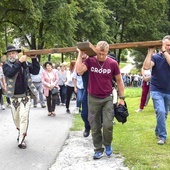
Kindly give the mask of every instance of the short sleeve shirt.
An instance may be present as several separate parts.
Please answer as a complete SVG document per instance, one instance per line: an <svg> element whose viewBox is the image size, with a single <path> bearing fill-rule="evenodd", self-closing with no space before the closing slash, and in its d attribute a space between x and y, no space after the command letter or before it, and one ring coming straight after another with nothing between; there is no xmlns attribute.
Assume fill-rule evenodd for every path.
<svg viewBox="0 0 170 170"><path fill-rule="evenodd" d="M74 80L75 78L77 83L76 85L78 89L84 89L83 84L82 76L77 75L76 71L74 71L73 78L74 76Z"/></svg>
<svg viewBox="0 0 170 170"><path fill-rule="evenodd" d="M108 57L106 59L104 62L100 62L95 58L97 57L90 57L84 61L84 63L87 67L89 73L88 92L90 94L95 97L100 98L104 98L112 94L112 80L115 76L116 75L120 74L120 70L117 61L114 60Z"/></svg>
<svg viewBox="0 0 170 170"><path fill-rule="evenodd" d="M158 53L152 56L152 61L153 61L155 65L152 67L151 76L152 74L151 78L150 89L152 91L158 91L163 93L167 93L170 94L170 67L165 58L161 53Z"/></svg>

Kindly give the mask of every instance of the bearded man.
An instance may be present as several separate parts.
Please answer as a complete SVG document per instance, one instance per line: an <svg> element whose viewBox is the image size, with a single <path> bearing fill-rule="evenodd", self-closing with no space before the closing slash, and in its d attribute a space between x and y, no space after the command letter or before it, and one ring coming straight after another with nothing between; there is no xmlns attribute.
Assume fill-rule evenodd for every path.
<svg viewBox="0 0 170 170"><path fill-rule="evenodd" d="M10 98L11 102L11 106L13 119L17 130L18 130L19 134L17 139L18 143L18 147L22 149L26 149L27 146L25 142L25 138L27 134L28 125L29 119L29 113L31 105L31 96L37 96L37 91L34 85L31 80L30 74L36 75L38 74L40 69L40 65L38 61L35 56L31 57L32 61L32 63L27 62L27 55L22 55L19 59L18 55L21 51L21 49L17 49L14 45L9 45L4 53L7 57L7 62L3 64L3 71L7 81L7 87L6 96Z"/></svg>

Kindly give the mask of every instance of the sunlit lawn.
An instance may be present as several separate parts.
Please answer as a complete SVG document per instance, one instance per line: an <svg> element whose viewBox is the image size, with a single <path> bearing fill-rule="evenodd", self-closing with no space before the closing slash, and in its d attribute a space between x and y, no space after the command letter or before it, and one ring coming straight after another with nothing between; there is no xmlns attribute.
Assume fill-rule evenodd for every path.
<svg viewBox="0 0 170 170"><path fill-rule="evenodd" d="M119 62L119 67L122 68L126 66L128 64L126 63L121 62L120 64Z"/></svg>
<svg viewBox="0 0 170 170"><path fill-rule="evenodd" d="M150 170L154 169L165 170L170 170L170 141L168 137L166 144L162 146L157 145L157 140L154 134L155 124L155 114L153 109L152 100L150 99L148 106L146 106L143 112L137 113L134 111L139 107L141 91L141 88L126 88L125 91L126 100L129 110L129 114L128 121L124 124L119 123L115 120L116 124L114 126L114 130L113 134L114 138L112 144L114 149L114 153L120 153L126 158L125 163L130 169L135 170ZM74 124L71 130L83 130L83 123L80 115L75 115ZM170 134L170 121L168 117L167 124L167 130Z"/></svg>

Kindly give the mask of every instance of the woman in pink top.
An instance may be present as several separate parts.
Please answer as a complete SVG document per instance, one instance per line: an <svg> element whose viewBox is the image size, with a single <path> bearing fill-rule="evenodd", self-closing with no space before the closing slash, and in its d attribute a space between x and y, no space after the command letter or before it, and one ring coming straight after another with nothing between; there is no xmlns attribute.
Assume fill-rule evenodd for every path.
<svg viewBox="0 0 170 170"><path fill-rule="evenodd" d="M47 102L48 116L54 116L56 115L55 111L57 96L59 94L52 95L51 90L55 87L57 87L59 90L58 81L58 74L54 71L52 67L52 63L50 62L46 62L44 65L44 69L45 69L42 74L42 80L44 92L44 94L46 98Z"/></svg>

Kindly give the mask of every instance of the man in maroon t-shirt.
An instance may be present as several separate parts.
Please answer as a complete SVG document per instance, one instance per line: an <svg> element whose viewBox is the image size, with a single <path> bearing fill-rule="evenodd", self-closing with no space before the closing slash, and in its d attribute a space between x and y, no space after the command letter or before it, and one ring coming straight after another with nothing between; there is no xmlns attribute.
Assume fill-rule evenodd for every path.
<svg viewBox="0 0 170 170"><path fill-rule="evenodd" d="M109 44L105 41L99 41L96 47L96 51L97 55L93 57L90 57L82 63L82 56L84 52L78 49L78 53L79 52L76 64L76 69L78 74L81 75L88 70L89 74L88 91L88 106L89 112L88 119L91 127L93 142L95 149L94 148L95 153L94 154L93 159L100 159L103 155L104 149L102 145L106 146L105 147L105 152L108 157L112 154L112 150L111 146L113 129L113 119L112 112L113 108L112 93L112 79L115 78L117 84L119 96L120 99L119 104L124 105L124 88L122 78L119 67L117 62L107 56L109 49ZM103 126L103 135L101 129ZM101 119L101 112L102 114L102 122Z"/></svg>

